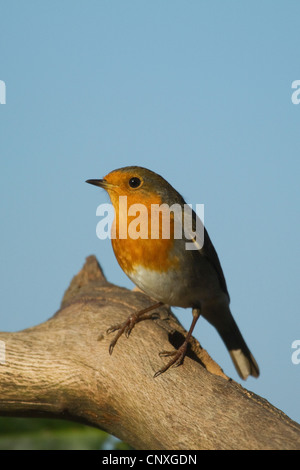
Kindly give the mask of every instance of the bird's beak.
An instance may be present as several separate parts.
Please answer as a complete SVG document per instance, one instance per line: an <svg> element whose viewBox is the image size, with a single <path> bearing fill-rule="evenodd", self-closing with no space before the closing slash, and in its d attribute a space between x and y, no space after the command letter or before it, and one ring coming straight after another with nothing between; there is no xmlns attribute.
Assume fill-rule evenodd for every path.
<svg viewBox="0 0 300 470"><path fill-rule="evenodd" d="M113 186L110 182L109 184L105 179L90 179L85 182L102 188L107 189L111 188Z"/></svg>

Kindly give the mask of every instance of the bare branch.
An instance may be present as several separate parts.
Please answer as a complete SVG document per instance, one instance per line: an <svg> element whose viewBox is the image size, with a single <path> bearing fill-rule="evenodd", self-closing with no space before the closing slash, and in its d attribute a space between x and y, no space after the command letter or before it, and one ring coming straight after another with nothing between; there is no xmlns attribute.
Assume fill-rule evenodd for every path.
<svg viewBox="0 0 300 470"><path fill-rule="evenodd" d="M162 365L163 358L158 357L158 352L180 344L186 332L167 308L159 308L160 319L141 322L136 326L128 339L121 337L111 357L108 352L111 336L107 336L106 331L111 325L122 321L135 310L144 308L151 304L151 300L142 293L130 291L107 282L95 258L91 255L83 268L73 279L63 298L61 308L51 319L35 327L14 333L0 333L0 340L6 343L6 364L0 364L0 415L5 416L49 416L79 421L105 430L139 449L300 449L300 426L262 398L253 394L225 376L220 368L201 347L196 340L192 339L191 348L183 366L170 370L154 380L153 375Z"/></svg>

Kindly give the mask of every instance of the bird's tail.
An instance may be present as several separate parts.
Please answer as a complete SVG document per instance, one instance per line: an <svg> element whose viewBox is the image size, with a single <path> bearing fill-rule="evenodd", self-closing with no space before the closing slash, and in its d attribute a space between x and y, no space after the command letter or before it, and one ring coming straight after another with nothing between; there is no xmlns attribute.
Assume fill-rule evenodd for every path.
<svg viewBox="0 0 300 470"><path fill-rule="evenodd" d="M210 309L206 312L204 309L203 315L207 320L215 326L226 346L236 369L240 377L245 381L250 374L255 377L259 377L259 368L256 361L250 351L233 317L228 306L223 304L221 309Z"/></svg>

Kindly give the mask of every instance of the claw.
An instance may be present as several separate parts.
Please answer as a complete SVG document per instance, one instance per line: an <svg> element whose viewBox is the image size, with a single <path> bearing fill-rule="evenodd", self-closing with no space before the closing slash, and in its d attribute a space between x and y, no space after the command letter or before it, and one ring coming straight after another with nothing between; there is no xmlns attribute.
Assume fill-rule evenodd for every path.
<svg viewBox="0 0 300 470"><path fill-rule="evenodd" d="M154 319L159 317L159 313L148 313L150 311L163 305L161 302L152 305L152 306L142 310L129 316L125 322L114 325L108 328L106 332L109 334L118 330L118 332L113 340L110 344L109 349L109 354L111 355L116 344L118 340L123 333L125 334L126 338L128 338L130 334L136 323L146 319Z"/></svg>
<svg viewBox="0 0 300 470"><path fill-rule="evenodd" d="M184 341L177 351L172 351L170 352L166 351L162 351L159 355L162 357L173 356L173 358L162 368L154 374L154 378L159 376L171 367L176 367L180 366L183 362L187 351L188 344L194 328L198 319L200 315L200 310L195 308L193 311L193 318L192 323Z"/></svg>
<svg viewBox="0 0 300 470"><path fill-rule="evenodd" d="M121 328L121 324L117 324L119 325L116 325L109 327L106 331L107 334L109 334Z"/></svg>
<svg viewBox="0 0 300 470"><path fill-rule="evenodd" d="M176 350L172 350L174 351L163 351L159 352L159 356L162 357L167 357L176 355L178 351Z"/></svg>
<svg viewBox="0 0 300 470"><path fill-rule="evenodd" d="M131 321L130 324L126 327L124 331L126 338L129 338L129 336L134 326L134 323L133 325Z"/></svg>
<svg viewBox="0 0 300 470"><path fill-rule="evenodd" d="M188 343L189 342L185 340L178 350L168 351L163 351L159 353L160 358L161 357L165 357L172 356L174 357L163 367L155 373L153 377L155 378L167 371L168 369L172 367L176 367L180 366L183 362L186 354Z"/></svg>

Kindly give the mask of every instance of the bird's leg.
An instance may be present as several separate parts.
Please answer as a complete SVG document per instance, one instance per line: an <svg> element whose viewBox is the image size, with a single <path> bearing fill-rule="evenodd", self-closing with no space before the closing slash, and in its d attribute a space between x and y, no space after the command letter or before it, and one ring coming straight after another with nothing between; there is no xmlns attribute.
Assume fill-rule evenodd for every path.
<svg viewBox="0 0 300 470"><path fill-rule="evenodd" d="M163 351L158 354L162 357L166 357L173 356L171 360L163 367L155 373L154 378L158 377L172 366L176 367L182 364L187 351L188 344L195 326L200 316L200 309L194 308L192 311L193 315L193 319L189 330L184 341L180 347L176 350L170 351Z"/></svg>
<svg viewBox="0 0 300 470"><path fill-rule="evenodd" d="M162 302L158 302L158 303L130 315L125 322L120 323L110 327L107 331L108 334L113 332L119 330L112 342L110 344L109 349L109 353L112 354L114 348L119 338L120 338L124 332L127 338L128 338L135 324L141 321L148 319L154 319L154 314L148 312L152 312L155 309L160 307L164 304Z"/></svg>

